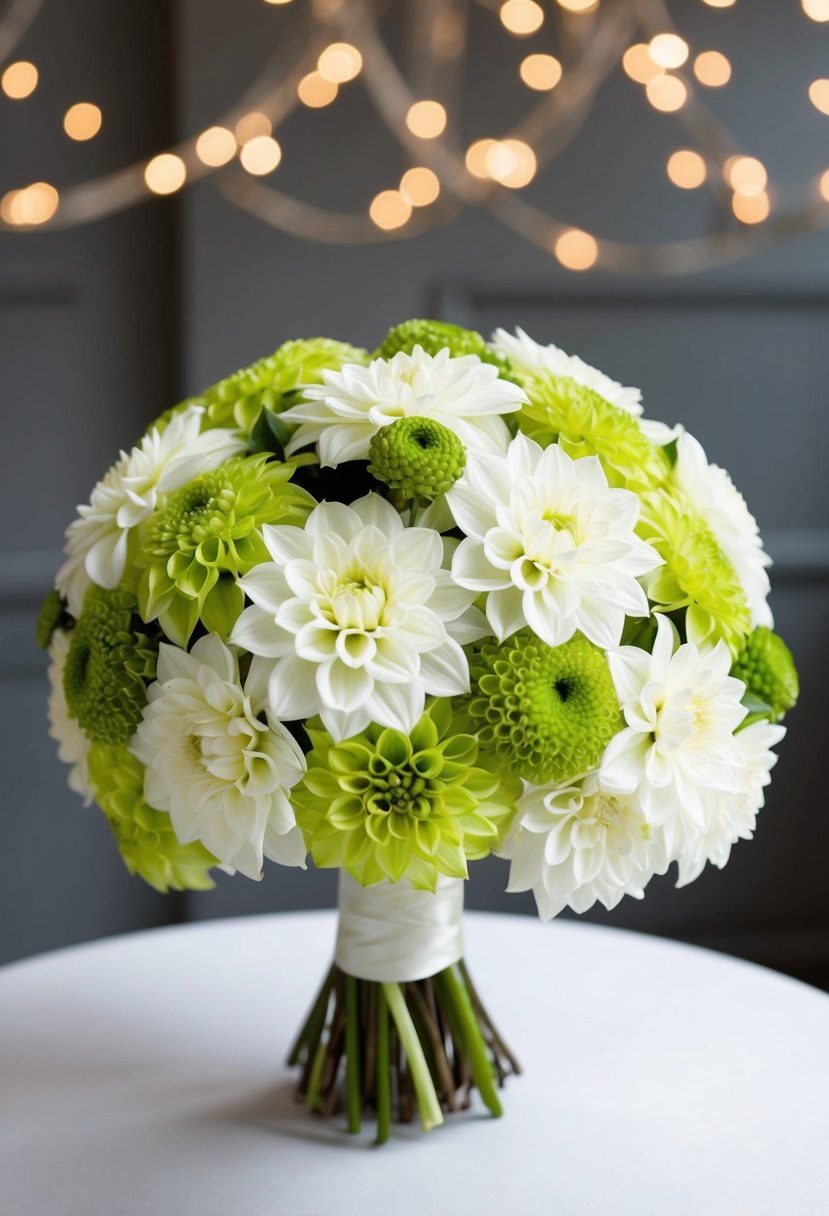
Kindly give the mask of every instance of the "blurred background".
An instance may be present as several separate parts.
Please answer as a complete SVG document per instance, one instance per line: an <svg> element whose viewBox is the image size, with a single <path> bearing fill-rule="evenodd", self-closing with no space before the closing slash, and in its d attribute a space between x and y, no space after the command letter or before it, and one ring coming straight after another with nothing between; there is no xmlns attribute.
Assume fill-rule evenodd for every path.
<svg viewBox="0 0 829 1216"><path fill-rule="evenodd" d="M33 642L35 612L55 573L65 525L105 469L162 409L292 338L320 333L374 348L390 326L410 316L434 315L483 330L519 324L643 390L648 415L686 423L747 495L774 559L772 606L802 671L802 691L754 844L737 846L729 866L676 893L670 876L651 883L646 900L587 918L714 946L829 987L829 828L820 773L829 717L824 699L829 651L829 503L825 473L829 434L829 215L827 170L829 3L818 0L684 0L670 4L616 0L358 3L254 0L60 0L0 4L0 219L0 341L2 348L0 663L3 866L0 882L0 961L107 934L193 919L334 903L334 874L268 869L262 884L220 876L213 893L160 896L125 873L102 815L73 797L46 730L46 663ZM475 865L467 905L532 914L532 896L504 896L505 862ZM315 62L327 45L346 41L360 56ZM195 137L216 124L226 131L196 146ZM675 27L683 43L650 41ZM411 101L426 98L439 108L410 112Z"/></svg>

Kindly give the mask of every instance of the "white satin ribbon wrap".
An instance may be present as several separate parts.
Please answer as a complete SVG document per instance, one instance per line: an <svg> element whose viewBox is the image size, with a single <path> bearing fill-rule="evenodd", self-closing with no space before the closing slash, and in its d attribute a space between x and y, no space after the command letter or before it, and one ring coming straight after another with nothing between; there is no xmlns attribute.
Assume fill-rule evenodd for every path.
<svg viewBox="0 0 829 1216"><path fill-rule="evenodd" d="M457 962L463 955L462 926L464 880L439 876L436 892L413 889L407 882L381 883L364 888L347 872L341 870L339 886L339 922L335 953L336 964L346 973L361 979L380 982L409 982L431 976Z"/></svg>

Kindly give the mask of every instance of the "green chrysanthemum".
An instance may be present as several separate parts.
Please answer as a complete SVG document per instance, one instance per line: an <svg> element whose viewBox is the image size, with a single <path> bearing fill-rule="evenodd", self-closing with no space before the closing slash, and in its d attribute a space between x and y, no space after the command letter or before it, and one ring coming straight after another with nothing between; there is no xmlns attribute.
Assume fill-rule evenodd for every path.
<svg viewBox="0 0 829 1216"><path fill-rule="evenodd" d="M308 730L314 747L308 756L308 773L292 795L298 821L317 867L345 867L364 887L378 882L408 880L415 888L434 890L439 876L467 877L467 859L480 859L499 845L513 812L521 783L481 766L477 742L472 735L452 733L452 710L448 701L436 701L409 735L373 724L352 739L336 744L316 723Z"/></svg>
<svg viewBox="0 0 829 1216"><path fill-rule="evenodd" d="M509 372L509 363L490 348L480 333L447 322L425 319L412 319L391 329L381 345L375 353L375 357L390 359L401 350L410 355L417 344L428 354L434 356L442 349L448 348L453 357L475 355L483 361L493 364L504 372Z"/></svg>
<svg viewBox="0 0 829 1216"><path fill-rule="evenodd" d="M460 439L450 430L435 420L415 416L402 418L382 428L372 438L369 451L369 473L406 499L433 498L449 490L460 477L465 466L466 454Z"/></svg>
<svg viewBox="0 0 829 1216"><path fill-rule="evenodd" d="M369 359L366 350L325 338L288 340L272 354L237 372L202 392L194 401L205 406L210 426L237 426L246 433L253 427L263 408L279 413L284 407L284 397L302 384L321 383L323 370L338 370L347 363L365 364Z"/></svg>
<svg viewBox="0 0 829 1216"><path fill-rule="evenodd" d="M144 799L144 767L125 747L96 744L91 749L88 760L89 775L95 798L106 816L123 860L130 874L137 875L161 893L171 890L206 890L215 886L208 871L219 862L198 842L181 844L176 837L168 814L151 808Z"/></svg>
<svg viewBox="0 0 829 1216"><path fill-rule="evenodd" d="M260 531L264 523L301 525L315 504L310 494L290 482L295 466L269 460L266 454L233 458L213 472L203 474L168 497L162 509L150 521L135 562L143 570L138 589L139 608L145 621L156 619L174 642L185 647L200 618L208 630L227 638L244 605L244 595L235 581L259 563L270 559Z"/></svg>
<svg viewBox="0 0 829 1216"><path fill-rule="evenodd" d="M654 547L665 563L646 579L648 597L665 611L687 610L689 630L695 638L712 642L723 639L735 655L739 651L750 629L750 613L745 594L733 566L706 523L677 498L662 491L643 497L641 521L637 529L640 536Z"/></svg>
<svg viewBox="0 0 829 1216"><path fill-rule="evenodd" d="M147 700L147 685L155 678L157 645L137 628L137 606L134 596L123 590L108 591L93 585L86 594L82 612L70 636L70 643L64 671L64 691L69 714L76 719L87 737L93 742L113 744L126 742L135 730Z"/></svg>
<svg viewBox="0 0 829 1216"><path fill-rule="evenodd" d="M654 489L663 483L671 469L665 451L653 445L643 432L636 418L619 407L611 404L593 390L579 385L573 379L548 375L526 375L521 381L530 399L518 416L519 428L543 446L556 441L573 458L594 455L598 456L610 484L640 492Z"/></svg>
<svg viewBox="0 0 829 1216"><path fill-rule="evenodd" d="M608 742L622 725L616 691L604 653L580 634L553 648L525 629L501 644L485 644L471 661L472 690L467 713L483 749L492 748L516 774L535 784L563 783L594 768Z"/></svg>
<svg viewBox="0 0 829 1216"><path fill-rule="evenodd" d="M760 626L753 630L732 669L731 674L745 683L748 691L771 708L774 719L779 722L796 703L799 693L799 678L792 654L782 638L766 627Z"/></svg>
<svg viewBox="0 0 829 1216"><path fill-rule="evenodd" d="M42 650L47 650L54 632L64 617L65 609L61 594L55 589L51 589L43 600L36 624L35 636L38 647Z"/></svg>

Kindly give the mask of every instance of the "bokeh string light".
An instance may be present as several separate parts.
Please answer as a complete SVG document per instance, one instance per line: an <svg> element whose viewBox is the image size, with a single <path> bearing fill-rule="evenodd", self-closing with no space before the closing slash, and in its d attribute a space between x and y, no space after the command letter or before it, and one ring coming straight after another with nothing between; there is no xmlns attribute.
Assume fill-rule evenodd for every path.
<svg viewBox="0 0 829 1216"><path fill-rule="evenodd" d="M19 231L87 222L153 196L173 194L208 175L225 196L269 224L312 240L346 243L408 238L444 223L465 206L483 206L570 272L600 268L619 273L674 274L741 257L794 235L829 225L829 169L802 189L800 202L782 211L778 199L792 200L794 192L775 190L763 163L743 149L708 106L705 94L732 84L732 62L711 43L716 17L701 48L676 27L663 0L557 0L453 0L452 7L421 5L417 20L435 25L413 48L423 60L413 65L412 86L381 38L381 20L390 0L321 0L304 7L287 0L263 0L272 9L302 14L302 29L289 46L281 24L275 39L281 44L266 69L231 110L182 143L101 179L63 188L42 180L7 189L0 199L0 223ZM588 118L598 90L610 74L620 70L641 92L645 105L684 129L688 146L676 147L662 163L669 182L680 191L708 188L719 205L713 232L649 247L618 242L546 213L523 192L570 144ZM307 204L274 187L270 177L290 175L290 156L284 164L278 129L295 108L325 111L354 81L364 85L379 117L397 139L410 162L397 183L377 181L362 213L349 214ZM483 131L461 143L458 112L466 23L462 10L474 3L491 12L507 41L527 46L515 71L535 104L510 131ZM39 106L37 65L17 58L0 75L1 90L11 100ZM66 136L79 143L97 136L104 119L100 105L80 100L67 108L62 121ZM40 0L14 0L0 24L0 51L8 62ZM805 93L818 112L829 115L829 80L805 81ZM829 22L829 0L801 0L801 19ZM701 0L710 9L731 9L735 0Z"/></svg>

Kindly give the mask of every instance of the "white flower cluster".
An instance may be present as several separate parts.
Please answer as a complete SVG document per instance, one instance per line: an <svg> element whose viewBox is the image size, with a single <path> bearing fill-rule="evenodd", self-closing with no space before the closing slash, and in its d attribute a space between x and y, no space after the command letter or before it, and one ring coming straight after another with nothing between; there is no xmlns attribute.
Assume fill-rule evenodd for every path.
<svg viewBox="0 0 829 1216"><path fill-rule="evenodd" d="M763 716L746 726L745 684L731 674L735 648L716 636L717 606L702 605L714 627L704 638L684 623L698 593L691 548L674 569L669 551L673 536L630 488L607 461L603 437L620 411L663 474L652 499L678 511L689 535L704 525L710 550L732 571L739 603L725 605L744 630L769 626L767 561L754 519L728 477L686 432L642 419L641 395L557 348L499 330L479 354L421 347L321 371L318 382L295 390L280 417L287 459L312 448L314 494L302 521L273 523L255 516L258 487L204 502L196 492L175 517L182 548L164 561L166 603L181 590L194 604L208 576L213 600L233 616L224 635L198 623L189 650L161 639L157 673L129 750L146 768L144 796L151 807L167 813L180 843L200 842L224 868L260 878L264 859L303 866L306 850L290 794L306 773L302 727L317 716L335 744L374 726L411 734L432 698L469 699L473 656L522 632L542 647L560 648L580 636L605 653L618 699L619 727L589 772L571 772L565 782L525 786L503 842L511 891L533 890L542 917L641 896L649 879L677 861L681 884L694 879L707 862L723 866L736 839L750 837L783 729ZM68 617L80 619L89 587L135 591L134 554L177 493L252 449L252 435L213 425L203 405L189 405L156 426L106 474L67 531L67 559L56 580ZM335 501L346 480L329 472L354 461L361 486L376 438L417 420L448 432L462 445L463 465L450 489L403 502L378 477L354 502ZM581 387L606 406L607 418L593 410L576 459L551 420L549 435L522 431L523 413L541 382ZM86 761L90 744L68 707L63 685L70 634L61 627L52 636L50 720L74 788L89 797ZM504 712L518 718L527 711L518 694Z"/></svg>

